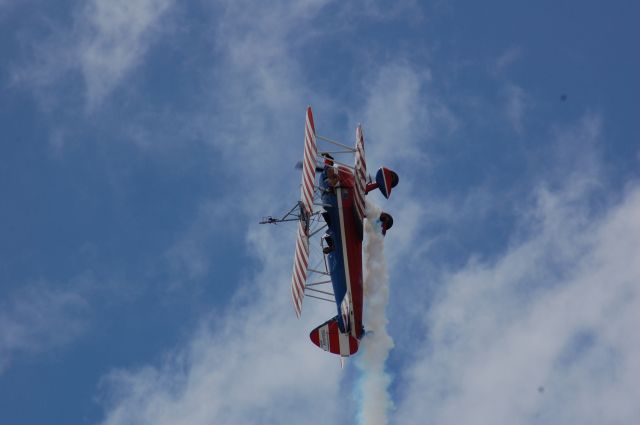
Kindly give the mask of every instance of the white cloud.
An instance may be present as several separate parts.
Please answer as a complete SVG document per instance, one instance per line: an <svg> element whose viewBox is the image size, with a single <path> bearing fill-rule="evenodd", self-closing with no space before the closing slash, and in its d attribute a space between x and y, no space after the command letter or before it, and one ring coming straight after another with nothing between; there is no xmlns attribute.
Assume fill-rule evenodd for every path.
<svg viewBox="0 0 640 425"><path fill-rule="evenodd" d="M308 338L309 330L336 314L334 306L305 299L302 319L296 321L291 302L290 282L295 227L249 225L248 246L263 266L259 272L243 282L219 282L211 272L212 285L232 285L237 289L234 298L216 308L184 347L154 366L114 371L104 378L102 390L106 409L104 424L144 423L163 424L190 424L301 423L313 418L314 424L335 423L346 413L341 407L340 382L342 374L338 360L315 347ZM300 64L292 56L292 43L297 43L296 30L304 28L325 2L287 3L226 2L220 5L215 35L219 58L211 85L217 89L208 94L209 110L194 123L205 134L216 151L216 165L225 169L216 184L233 184L224 199L204 203L192 226L168 253L170 259L196 277L209 271L210 261L204 240L209 240L212 223L219 215L246 215L257 221L261 215L275 212L297 200L299 172L292 168L302 151L304 109L312 91L304 82ZM296 183L291 183L290 176L296 175Z"/></svg>
<svg viewBox="0 0 640 425"><path fill-rule="evenodd" d="M215 77L211 83L217 90L212 91L210 100L212 108L203 122L214 145L235 160L241 159L247 168L264 167L267 162L282 163L283 155L297 159L301 153L282 148L304 136L299 124L304 120L304 107L315 98L319 102L325 97L314 93L312 88L305 82L303 72L305 56L296 59L293 51L316 33L310 23L327 1L306 1L293 4L285 1L276 1L267 3L248 1L223 2L215 33L215 41L219 60L215 70ZM281 117L292 117L287 120Z"/></svg>
<svg viewBox="0 0 640 425"><path fill-rule="evenodd" d="M500 96L504 103L503 110L504 115L511 126L521 136L524 129L524 122L525 114L532 100L523 89L522 87L511 82L504 82L501 89ZM493 76L498 78L504 75L509 67L520 59L522 55L522 50L516 47L512 47L505 50L490 67L490 72Z"/></svg>
<svg viewBox="0 0 640 425"><path fill-rule="evenodd" d="M640 379L640 369L636 360L640 354L640 343L633 326L640 321L640 292L637 285L640 274L640 189L637 184L632 185L621 200L604 211L592 209L592 198L601 192L593 182L602 177L588 154L572 163L560 160L565 167L564 181L555 176L552 186L541 185L537 191L535 210L522 217L520 235L503 255L490 262L471 261L460 270L417 280L420 287L437 278L441 289L428 312L416 305L411 308L427 334L410 336L416 350L411 367L403 372L404 386L399 395L397 423L429 422L442 424L635 423L640 416L636 401L640 395L634 383ZM559 142L571 143L572 136L583 135L581 149L594 150L589 145L599 138L599 120L587 117L575 129L559 132Z"/></svg>
<svg viewBox="0 0 640 425"><path fill-rule="evenodd" d="M512 127L518 134L522 134L524 127L524 120L525 114L529 100L524 90L520 87L514 84L506 84L503 88L502 96L505 103L504 108L504 112L508 121Z"/></svg>
<svg viewBox="0 0 640 425"><path fill-rule="evenodd" d="M503 52L496 60L492 66L491 71L494 75L499 75L505 72L505 70L513 64L517 62L522 56L522 49L518 47L510 47Z"/></svg>
<svg viewBox="0 0 640 425"><path fill-rule="evenodd" d="M84 297L73 291L52 289L49 285L41 284L32 285L24 288L0 303L0 373L8 367L15 356L38 353L68 344L84 332L87 325L87 313L88 305Z"/></svg>
<svg viewBox="0 0 640 425"><path fill-rule="evenodd" d="M377 168L384 165L398 172L400 180L399 186L393 191L390 200L383 199L376 191L369 195L380 200L379 205L393 216L396 224L385 241L387 256L391 270L402 269L407 265L424 264L423 258L427 254L432 242L424 231L427 224L444 219L451 221L463 214L460 204L450 200L437 199L424 195L430 184L429 180L438 164L430 154L432 147L450 138L460 127L460 120L433 90L431 74L429 68L420 68L403 59L397 59L373 68L363 81L365 97L362 108L353 113L354 121L361 121L365 132L367 163L369 173L374 177ZM481 198L484 192L476 190L474 198ZM479 210L475 203L472 213L477 214ZM472 209L465 206L464 210Z"/></svg>
<svg viewBox="0 0 640 425"><path fill-rule="evenodd" d="M249 235L249 241L264 262L264 268L254 282L232 283L238 287L238 294L226 307L215 310L185 348L178 350L157 366L114 371L105 377L102 388L107 409L104 424L202 424L299 423L312 418L316 424L336 423L342 412L339 394L339 381L342 373L337 359L316 348L308 339L309 330L328 318L326 305L305 301L303 320L296 320L291 303L289 288L289 259L290 241L274 235L270 228L260 228Z"/></svg>
<svg viewBox="0 0 640 425"><path fill-rule="evenodd" d="M166 256L171 266L178 274L183 275L191 279L199 279L209 274L211 264L214 260L208 249L212 242L216 243L217 237L231 221L228 203L219 198L217 202L211 201L203 202L199 207L195 217L184 233L166 252Z"/></svg>
<svg viewBox="0 0 640 425"><path fill-rule="evenodd" d="M237 296L224 308L217 309L186 346L155 366L114 371L105 378L103 390L107 410L104 424L139 423L292 423L312 420L316 423L338 423L345 413L336 411L344 400L339 393L340 374L332 359L312 346L306 337L310 323L314 326L327 318L327 310L306 302L303 321L292 320L289 289L291 234L267 235L272 229L250 229L250 243L265 268L252 280L239 283ZM457 420L456 413L474 409L485 400L474 400L472 396L485 393L478 359L485 359L504 383L500 395L506 397L529 376L501 374L500 351L486 349L486 339L496 341L516 366L505 363L511 370L530 357L522 355L520 345L525 346L518 328L537 330L536 321L547 304L544 287L536 295L544 301L526 301L526 293L510 289L510 283L546 277L553 286L565 286L567 282L539 265L556 259L576 261L595 251L564 251L576 242L594 245L575 236L587 227L563 229L567 221L559 215L561 200L554 191L540 191L540 214L546 214L544 236L519 243L496 264L475 264L447 278L459 289L445 292L428 318L427 326L435 325L425 346L412 339L424 361L418 361L404 377L398 412L410 424L427 417ZM299 158L299 152L289 148L302 140L302 108L314 91L305 82L300 63L291 54L298 28L306 27L325 2L309 2L289 9L286 3L261 4L231 2L223 4L216 40L222 63L214 79L217 90L209 100L218 114L201 118L198 123L211 138L211 144L221 151L221 161L235 159L242 179L232 181L237 189L237 211L259 215L263 207L280 205L284 199L281 173L270 173L289 158ZM411 162L421 158L434 131L454 131L458 121L436 98L423 102L430 74L396 62L372 72L369 98L360 117L368 134L373 136L371 159ZM432 207L406 197L401 211L407 222L390 232L398 232L402 252L412 251L411 242L421 233L420 209ZM205 258L200 245L189 242L171 251L175 258ZM541 384L549 394L551 386L544 381L532 384L535 397ZM506 406L492 418L514 417ZM401 177L404 191L411 192L411 179ZM316 93L321 105L331 105L331 101ZM192 269L198 274L202 262L197 261ZM465 388L465 376L470 376L471 385ZM281 116L292 116L291 122L283 122ZM407 305L407 312L419 308ZM435 378L428 374L439 370Z"/></svg>
<svg viewBox="0 0 640 425"><path fill-rule="evenodd" d="M51 109L56 100L43 94L41 89L55 87L59 89L65 86L65 93L56 92L56 96L64 94L69 90L67 84L70 77L75 77L75 73L81 75L84 82L85 107L89 110L98 107L108 95L120 85L128 74L141 63L149 48L157 39L160 32L161 19L172 6L172 0L93 0L80 4L73 14L73 21L68 27L48 22L49 36L34 43L31 47L33 55L27 63L13 69L12 77L14 82L30 86L46 108Z"/></svg>
<svg viewBox="0 0 640 425"><path fill-rule="evenodd" d="M426 136L432 132L432 119L431 112L424 100L426 92L426 84L430 78L429 70L419 71L406 64L389 64L376 70L375 74L371 76L372 80L369 86L367 101L362 120L365 132L365 137L370 134L373 138L372 142L367 144L368 163L380 161L384 158L394 160L420 157L423 153Z"/></svg>
<svg viewBox="0 0 640 425"><path fill-rule="evenodd" d="M87 4L76 20L82 29L78 46L79 65L85 80L88 106L94 107L117 86L129 71L140 63L151 43L160 23L160 19L172 4L172 0L94 0Z"/></svg>
<svg viewBox="0 0 640 425"><path fill-rule="evenodd" d="M365 16L372 18L379 21L390 20L402 18L404 23L418 23L424 19L423 5L419 4L416 0L400 0L391 2L382 0L358 0L360 1L345 2L343 5L344 9L341 14L347 14L358 17Z"/></svg>

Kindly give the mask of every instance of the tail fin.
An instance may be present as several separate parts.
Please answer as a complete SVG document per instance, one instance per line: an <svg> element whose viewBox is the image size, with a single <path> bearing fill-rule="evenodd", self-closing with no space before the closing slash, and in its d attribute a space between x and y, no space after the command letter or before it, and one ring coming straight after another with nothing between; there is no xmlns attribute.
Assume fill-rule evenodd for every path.
<svg viewBox="0 0 640 425"><path fill-rule="evenodd" d="M359 342L356 338L349 334L340 332L338 324L338 317L336 316L314 329L310 334L310 338L312 342L323 350L345 357L355 354L359 347Z"/></svg>

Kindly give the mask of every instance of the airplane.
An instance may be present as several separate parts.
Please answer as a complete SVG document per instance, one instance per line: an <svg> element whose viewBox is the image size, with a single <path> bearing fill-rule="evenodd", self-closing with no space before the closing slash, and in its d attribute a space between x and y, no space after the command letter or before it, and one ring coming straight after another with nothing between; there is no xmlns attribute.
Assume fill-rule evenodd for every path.
<svg viewBox="0 0 640 425"><path fill-rule="evenodd" d="M280 218L266 217L259 223L270 224L291 221L298 222L291 287L293 304L297 318L301 316L303 297L307 297L335 303L338 314L310 332L310 339L315 345L328 352L341 356L341 360L355 354L365 333L363 322L363 293L362 248L364 219L375 220L374 224L384 236L393 224L393 218L387 212L382 212L379 217L366 217L365 196L377 187L387 200L392 190L399 182L398 174L383 166L377 171L375 181L367 176L364 146L364 134L361 126L357 125L355 148L316 134L312 110L309 105L306 112L304 151L302 166L301 200ZM318 239L321 252L318 266L310 260L310 243L311 239ZM354 155L355 160L354 167L337 160L332 155ZM318 152L317 144L319 140L338 147L340 150ZM319 276L320 280L314 282L311 276ZM322 286L331 284L332 292Z"/></svg>

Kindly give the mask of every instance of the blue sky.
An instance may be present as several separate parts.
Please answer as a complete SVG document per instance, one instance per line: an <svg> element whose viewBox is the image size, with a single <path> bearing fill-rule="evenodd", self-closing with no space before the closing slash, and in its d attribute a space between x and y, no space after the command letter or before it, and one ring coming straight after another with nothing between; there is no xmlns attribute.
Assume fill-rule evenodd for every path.
<svg viewBox="0 0 640 425"><path fill-rule="evenodd" d="M390 279L389 332L395 344L386 366L392 378L390 424L547 424L551 423L628 424L639 423L640 340L636 330L640 317L640 175L638 3L630 1L463 2L459 1L255 1L93 0L85 1L0 0L0 195L0 424L152 424L356 423L359 371L351 361L346 368L308 342L307 332L334 314L330 307L305 300L303 318L295 320L289 289L295 227L258 226L260 217L286 210L297 199L306 105L314 106L317 133L351 143L358 123L364 126L369 167L386 165L399 172L400 184L389 201L375 198L396 220L384 243Z"/></svg>

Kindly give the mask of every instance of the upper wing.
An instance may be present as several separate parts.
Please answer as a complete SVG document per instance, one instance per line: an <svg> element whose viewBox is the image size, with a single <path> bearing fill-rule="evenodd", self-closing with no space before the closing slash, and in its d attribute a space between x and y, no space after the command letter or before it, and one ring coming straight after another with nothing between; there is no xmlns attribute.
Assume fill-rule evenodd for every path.
<svg viewBox="0 0 640 425"><path fill-rule="evenodd" d="M313 210L314 189L315 181L316 159L317 153L315 128L313 118L311 107L307 107L306 117L303 164L302 173L301 200L307 214L311 214Z"/></svg>
<svg viewBox="0 0 640 425"><path fill-rule="evenodd" d="M302 172L302 178L300 208L300 218L297 236L292 277L292 295L294 307L297 316L299 317L301 313L302 304L307 276L309 257L309 232L310 218L313 211L313 206L317 150L315 129L311 107L308 107L306 114L305 136L304 143L304 152Z"/></svg>
<svg viewBox="0 0 640 425"><path fill-rule="evenodd" d="M355 161L354 173L355 189L355 202L357 215L361 222L365 216L365 206L366 184L366 165L364 147L364 138L362 129L360 125L356 129Z"/></svg>

